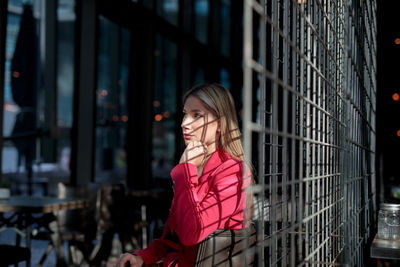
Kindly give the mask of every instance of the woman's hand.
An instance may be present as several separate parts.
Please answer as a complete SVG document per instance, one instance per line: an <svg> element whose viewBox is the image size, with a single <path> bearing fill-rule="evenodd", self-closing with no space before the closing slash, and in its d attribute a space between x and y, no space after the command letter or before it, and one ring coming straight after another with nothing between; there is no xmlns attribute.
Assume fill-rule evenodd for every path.
<svg viewBox="0 0 400 267"><path fill-rule="evenodd" d="M180 163L185 163L183 162L191 163L199 167L202 165L207 154L207 146L201 142L199 141L191 141L187 146L180 159Z"/></svg>
<svg viewBox="0 0 400 267"><path fill-rule="evenodd" d="M142 257L137 255L133 255L129 253L125 253L121 255L118 262L114 267L124 267L128 266L133 267L139 267L143 266L144 261L143 261Z"/></svg>

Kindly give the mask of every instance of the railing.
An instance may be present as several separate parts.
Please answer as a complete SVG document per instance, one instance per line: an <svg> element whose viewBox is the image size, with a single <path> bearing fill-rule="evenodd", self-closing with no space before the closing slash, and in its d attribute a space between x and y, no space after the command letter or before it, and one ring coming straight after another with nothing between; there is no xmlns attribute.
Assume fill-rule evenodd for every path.
<svg viewBox="0 0 400 267"><path fill-rule="evenodd" d="M371 228L374 224L376 207L375 176L376 56L376 0L336 1L307 0L244 0L244 108L243 127L245 156L254 165L256 182L251 191L254 197L258 239L257 266L364 266L364 248L371 235Z"/></svg>

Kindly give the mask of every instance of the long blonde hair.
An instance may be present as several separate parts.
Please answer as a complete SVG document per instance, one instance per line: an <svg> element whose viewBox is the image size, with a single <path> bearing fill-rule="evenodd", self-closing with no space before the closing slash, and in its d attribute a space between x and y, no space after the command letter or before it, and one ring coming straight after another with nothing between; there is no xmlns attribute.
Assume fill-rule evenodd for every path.
<svg viewBox="0 0 400 267"><path fill-rule="evenodd" d="M223 150L233 157L244 161L244 154L241 139L241 134L239 129L235 106L232 96L228 90L220 84L213 83L211 84L201 84L193 87L183 96L183 104L189 96L194 96L198 97L213 114L215 116L219 119L220 127L220 137L219 144Z"/></svg>

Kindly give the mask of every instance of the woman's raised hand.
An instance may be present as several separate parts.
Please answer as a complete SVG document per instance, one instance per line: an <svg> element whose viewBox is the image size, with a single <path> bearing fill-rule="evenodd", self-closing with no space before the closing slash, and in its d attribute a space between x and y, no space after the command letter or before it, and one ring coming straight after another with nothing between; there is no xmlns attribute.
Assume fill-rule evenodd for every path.
<svg viewBox="0 0 400 267"><path fill-rule="evenodd" d="M191 141L187 146L180 159L180 163L185 163L183 162L191 163L199 167L202 165L207 154L207 146L203 143L199 141Z"/></svg>
<svg viewBox="0 0 400 267"><path fill-rule="evenodd" d="M133 255L129 253L125 253L121 255L118 262L114 267L127 267L125 266L134 267L139 267L143 266L144 261L143 261L142 257L137 255Z"/></svg>

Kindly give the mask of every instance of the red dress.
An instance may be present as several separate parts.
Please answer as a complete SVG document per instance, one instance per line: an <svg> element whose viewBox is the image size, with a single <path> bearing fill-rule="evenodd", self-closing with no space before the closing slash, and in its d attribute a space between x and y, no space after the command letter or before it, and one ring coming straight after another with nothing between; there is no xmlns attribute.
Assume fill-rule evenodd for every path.
<svg viewBox="0 0 400 267"><path fill-rule="evenodd" d="M250 184L250 173L246 167L246 175L242 176L244 164L239 160L232 157L220 148L210 157L204 168L202 174L198 179L196 166L189 163L182 163L175 166L171 172L171 176L174 183L174 195L168 219L161 238L152 243L146 248L133 254L142 256L146 266L163 259L163 266L194 266L197 249L197 244L218 229L240 229L245 227L244 223L246 199L245 187Z"/></svg>

